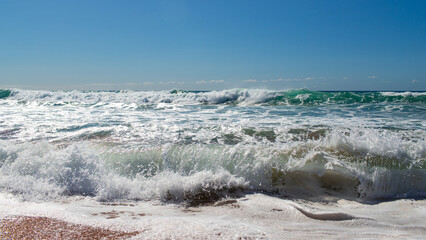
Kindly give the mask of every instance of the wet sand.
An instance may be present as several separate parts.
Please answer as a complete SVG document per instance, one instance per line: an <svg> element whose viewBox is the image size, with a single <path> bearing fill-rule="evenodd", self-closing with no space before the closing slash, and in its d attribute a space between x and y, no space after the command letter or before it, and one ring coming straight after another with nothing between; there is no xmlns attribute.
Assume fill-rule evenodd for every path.
<svg viewBox="0 0 426 240"><path fill-rule="evenodd" d="M138 232L129 232L115 231L107 229L78 224L73 224L52 218L42 217L32 217L16 216L3 219L0 220L0 238L3 239L65 239L112 239L127 239L140 233Z"/></svg>

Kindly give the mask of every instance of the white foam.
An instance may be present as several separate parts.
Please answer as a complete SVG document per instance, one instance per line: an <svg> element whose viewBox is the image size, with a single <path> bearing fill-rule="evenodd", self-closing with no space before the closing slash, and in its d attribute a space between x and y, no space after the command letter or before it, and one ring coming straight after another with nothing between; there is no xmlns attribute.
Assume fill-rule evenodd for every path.
<svg viewBox="0 0 426 240"><path fill-rule="evenodd" d="M84 223L89 225L129 231L141 231L134 239L230 239L240 238L245 239L282 239L283 236L296 239L310 239L319 237L329 239L388 239L406 236L412 239L422 239L426 230L422 223L426 216L426 201L401 200L376 204L364 204L348 201L342 201L332 204L325 204L305 201L301 202L285 200L260 194L252 194L238 200L215 206L205 206L190 208L172 204L164 205L153 202L143 202L119 205L105 205L88 198L73 198L66 202L44 202L40 203L28 202L22 202L8 195L0 194L0 217L15 215L38 216L51 217L78 224ZM329 216L351 216L352 218L344 219L340 218L341 221L328 221ZM324 218L314 219L309 216L327 216ZM308 214L303 214L299 209Z"/></svg>
<svg viewBox="0 0 426 240"><path fill-rule="evenodd" d="M192 200L198 194L205 192L207 193L218 194L224 190L223 197L227 195L227 190L232 189L242 189L248 184L241 178L235 177L225 171L221 171L217 173L210 171L201 171L188 176L183 176L177 173L164 171L150 178L141 177L131 180L127 178L115 176L109 177L102 183L102 187L97 198L102 201L107 201L125 199L130 199L149 200L156 199L164 201L181 202L185 200Z"/></svg>
<svg viewBox="0 0 426 240"><path fill-rule="evenodd" d="M8 146L0 145L2 151L6 153L3 157L3 164L0 170L1 178L1 185L4 190L18 194L25 199L37 199L54 198L66 194L75 194L90 195L95 193L102 176L102 170L100 166L98 156L88 149L77 144L72 145L64 149L58 149L53 145L43 142L36 144L27 143L25 144Z"/></svg>
<svg viewBox="0 0 426 240"><path fill-rule="evenodd" d="M406 91L408 92L382 92L380 93L384 96L400 96L405 97L412 96L416 97L421 96L426 96L426 92L410 92Z"/></svg>
<svg viewBox="0 0 426 240"><path fill-rule="evenodd" d="M236 101L238 103L247 101L247 103L258 103L266 101L279 92L260 89L246 90L248 89L235 89L218 91L204 92L186 92L170 93L170 91L129 91L131 90L111 92L103 91L91 91L87 92L77 91L60 91L24 90L14 89L11 94L7 99L7 101L27 102L27 104L33 102L52 105L53 104L87 104L100 106L105 104L118 103L124 103L128 106L133 107L132 103L141 104L158 104L162 103L185 104L198 104L203 103L218 104Z"/></svg>
<svg viewBox="0 0 426 240"><path fill-rule="evenodd" d="M198 171L188 175L181 172L172 172L165 170L157 173L152 177L138 176L134 178L130 176L120 176L112 169L107 168L93 148L84 143L74 144L62 149L57 149L54 145L46 143L27 144L0 147L3 163L0 169L2 190L14 193L26 200L53 199L68 195L82 195L97 196L100 201L111 201L123 199L139 199L148 200L157 199L165 201L183 201L203 192L218 194L224 192L222 196L226 196L229 189L242 189L246 187L246 183L243 178L234 176L222 169Z"/></svg>
<svg viewBox="0 0 426 240"><path fill-rule="evenodd" d="M323 187L325 179L330 178L328 185L342 187L339 181L361 182L355 190L350 184L339 194L351 198L356 197L356 189L361 197L367 199L397 197L406 194L420 195L426 192L423 182L426 176L421 166L424 162L425 142L403 141L397 133L367 129L354 129L349 132L334 130L326 137L306 142L294 142L290 144L280 144L264 147L253 145L216 146L196 144L178 146L170 144L159 147L139 147L135 149L128 145L109 146L93 144L89 142L78 142L62 148L48 142L15 144L0 141L1 185L3 190L14 193L26 199L53 199L70 194L96 196L102 201L141 199L145 200L178 201L190 200L198 194L211 193L223 197L229 195L229 191L248 190L273 192L277 190L298 197L307 197L307 190L315 187L318 195L325 194ZM281 186L281 180L286 184Z"/></svg>
<svg viewBox="0 0 426 240"><path fill-rule="evenodd" d="M283 92L264 90L232 89L220 91L203 92L135 91L103 92L13 90L11 96L0 101L0 110L3 114L0 125L0 159L11 161L1 166L2 182L9 192L16 192L31 198L49 196L71 194L100 194L102 199L167 199L167 193L177 189L169 199L181 200L186 193L198 192L207 184L219 187L238 186L247 190L274 192L281 183L274 183L271 179L273 171L291 174L299 171L314 178L310 179L318 188L322 188L321 177L327 178L331 173L360 181L362 186L358 189L364 196L385 197L425 191L417 179L424 179L425 172L422 168L426 157L425 128L426 124L421 106L413 109L406 105L396 110L385 104L367 104L362 107L349 105L311 106L266 106L262 105ZM309 98L309 90L296 96L302 101ZM401 179L397 184L393 184L394 179ZM153 179L164 184L152 183ZM188 185L187 180L195 183Z"/></svg>

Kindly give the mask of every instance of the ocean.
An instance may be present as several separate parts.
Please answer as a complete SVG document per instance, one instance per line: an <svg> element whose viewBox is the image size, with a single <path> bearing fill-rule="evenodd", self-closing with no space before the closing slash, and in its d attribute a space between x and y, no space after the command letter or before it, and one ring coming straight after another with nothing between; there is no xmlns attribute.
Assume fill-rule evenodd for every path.
<svg viewBox="0 0 426 240"><path fill-rule="evenodd" d="M426 92L369 92L292 90L234 89L218 91L55 91L4 89L0 91L0 216L45 216L73 222L119 229L142 231L132 239L282 239L284 235L291 239L308 239L314 237L361 239L394 238L422 239L426 234L426 105Z"/></svg>

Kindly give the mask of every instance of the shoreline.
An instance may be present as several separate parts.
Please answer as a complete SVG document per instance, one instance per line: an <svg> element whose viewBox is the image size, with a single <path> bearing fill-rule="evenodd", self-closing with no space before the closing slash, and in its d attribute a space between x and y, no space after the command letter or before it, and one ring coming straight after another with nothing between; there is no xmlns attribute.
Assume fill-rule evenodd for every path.
<svg viewBox="0 0 426 240"><path fill-rule="evenodd" d="M0 219L0 239L65 239L63 240L72 239L106 239L111 240L126 239L138 235L140 231L129 232L112 230L105 228L96 227L80 224L75 224L53 218L33 216L13 216Z"/></svg>
<svg viewBox="0 0 426 240"><path fill-rule="evenodd" d="M334 203L330 203L283 199L258 193L247 195L241 198L224 200L213 205L187 206L176 204L164 204L160 202L136 202L132 204L122 204L118 203L106 204L98 202L91 198L72 198L66 202L59 201L38 203L21 201L15 198L0 198L0 239L142 239L282 239L282 235L294 239L308 240L314 238L335 239L389 239L404 236L411 239L419 239L426 234L426 226L421 224L426 216L426 200L418 200L402 199L374 204L368 204L342 199Z"/></svg>

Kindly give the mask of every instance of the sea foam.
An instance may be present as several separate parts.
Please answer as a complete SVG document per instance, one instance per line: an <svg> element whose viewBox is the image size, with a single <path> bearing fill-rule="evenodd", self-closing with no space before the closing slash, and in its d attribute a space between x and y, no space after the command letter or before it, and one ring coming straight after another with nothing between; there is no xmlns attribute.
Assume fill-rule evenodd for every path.
<svg viewBox="0 0 426 240"><path fill-rule="evenodd" d="M165 91L36 91L13 89L2 91L0 102L0 187L3 192L12 193L26 200L65 198L69 196L88 196L101 201L151 201L201 203L216 201L222 198L242 195L251 192L261 192L284 198L296 198L321 200L352 199L361 201L405 197L424 197L426 190L424 185L426 152L424 94L365 92L318 92L305 89L282 91L254 89L235 89L207 92Z"/></svg>
<svg viewBox="0 0 426 240"><path fill-rule="evenodd" d="M326 195L351 199L373 199L422 194L426 191L423 182L426 176L424 162L425 148L424 143L399 143L398 139L387 134L371 137L361 138L352 133L348 136L342 133L335 133L327 137L305 143L296 143L282 147L273 146L267 147L245 146L240 144L227 146L184 145L167 145L159 147L137 147L130 151L125 145L100 145L87 142L74 143L68 146L62 147L47 142L16 144L12 145L2 142L0 150L1 164L1 185L3 190L19 195L26 199L48 199L71 195L93 196L102 201L135 200L188 201L213 201L223 197L240 195L245 191L260 191L279 194L283 197L288 197L320 199ZM388 139L383 142L365 143L375 138ZM365 135L373 133L364 132Z"/></svg>

